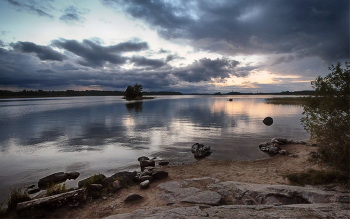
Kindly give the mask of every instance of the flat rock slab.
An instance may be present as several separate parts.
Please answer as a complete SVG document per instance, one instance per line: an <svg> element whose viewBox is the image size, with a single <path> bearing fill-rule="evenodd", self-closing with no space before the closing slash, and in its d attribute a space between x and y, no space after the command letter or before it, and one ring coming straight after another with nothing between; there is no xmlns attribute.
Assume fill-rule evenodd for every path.
<svg viewBox="0 0 350 219"><path fill-rule="evenodd" d="M337 202L342 203L348 199L342 198L348 195L331 191L325 191L315 188L309 187L305 187L282 185L269 185L257 184L243 183L231 181L208 185L208 188L212 190L216 191L232 204L250 205L259 204L285 205L294 204L303 204L326 203L335 203Z"/></svg>
<svg viewBox="0 0 350 219"><path fill-rule="evenodd" d="M215 205L219 205L220 201L221 201L221 197L217 192L211 191L205 191L201 192L191 196L189 196L180 200L181 202L185 202L195 204L200 204Z"/></svg>
<svg viewBox="0 0 350 219"><path fill-rule="evenodd" d="M112 215L105 218L106 219L122 219L145 218L159 218L168 219L179 218L183 219L188 218L194 219L201 218L257 218L261 219L270 218L308 218L306 219L315 218L349 218L350 210L344 208L338 204L312 204L308 205L290 205L284 206L262 205L235 205L213 206L202 209L197 206L172 208L168 206L164 207L148 208L139 209L131 213Z"/></svg>
<svg viewBox="0 0 350 219"><path fill-rule="evenodd" d="M220 203L221 197L217 192L211 191L203 191L203 193L200 189L192 187L187 188L183 188L181 184L178 182L173 181L175 182L169 182L163 183L158 186L158 187L165 192L161 194L161 199L164 200L168 204L172 204L181 202L185 202L194 204L198 204L217 205Z"/></svg>

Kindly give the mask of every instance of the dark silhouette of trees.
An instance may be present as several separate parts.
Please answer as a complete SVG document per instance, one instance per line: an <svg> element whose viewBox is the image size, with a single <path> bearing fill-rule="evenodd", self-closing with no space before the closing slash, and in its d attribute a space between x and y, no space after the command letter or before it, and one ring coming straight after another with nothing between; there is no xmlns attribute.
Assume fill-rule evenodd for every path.
<svg viewBox="0 0 350 219"><path fill-rule="evenodd" d="M124 97L127 99L142 99L142 92L143 88L142 85L140 85L136 83L134 86L128 86L125 91Z"/></svg>

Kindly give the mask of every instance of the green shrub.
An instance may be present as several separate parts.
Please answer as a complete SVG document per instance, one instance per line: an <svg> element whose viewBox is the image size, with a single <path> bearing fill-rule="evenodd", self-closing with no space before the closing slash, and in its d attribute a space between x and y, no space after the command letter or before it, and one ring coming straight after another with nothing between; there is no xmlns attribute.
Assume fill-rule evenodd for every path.
<svg viewBox="0 0 350 219"><path fill-rule="evenodd" d="M344 175L337 171L331 170L315 170L311 169L304 172L286 174L286 175L283 176L288 179L290 181L295 184L303 185L307 184L312 185L326 184L333 183L347 183L348 179L349 178L345 175Z"/></svg>
<svg viewBox="0 0 350 219"><path fill-rule="evenodd" d="M24 192L23 193L21 189L17 189L13 188L15 189L11 189L11 194L9 199L7 203L8 207L8 210L12 210L16 208L18 203L26 201L29 201L30 199L26 191Z"/></svg>
<svg viewBox="0 0 350 219"><path fill-rule="evenodd" d="M84 186L85 187L89 190L91 184L102 184L102 183L105 178L106 177L102 174L96 174L92 176L85 181Z"/></svg>
<svg viewBox="0 0 350 219"><path fill-rule="evenodd" d="M46 196L48 196L64 193L68 191L65 186L65 184L53 184L47 189L46 194Z"/></svg>
<svg viewBox="0 0 350 219"><path fill-rule="evenodd" d="M310 134L312 139L316 141L318 148L319 157L324 163L328 164L337 170L339 170L348 175L350 171L350 86L350 62L345 63L346 68L342 68L340 63L329 68L332 72L325 77L317 77L314 81L310 82L315 90L315 96L308 98L306 103L304 106L304 113L305 117L301 120L304 127Z"/></svg>

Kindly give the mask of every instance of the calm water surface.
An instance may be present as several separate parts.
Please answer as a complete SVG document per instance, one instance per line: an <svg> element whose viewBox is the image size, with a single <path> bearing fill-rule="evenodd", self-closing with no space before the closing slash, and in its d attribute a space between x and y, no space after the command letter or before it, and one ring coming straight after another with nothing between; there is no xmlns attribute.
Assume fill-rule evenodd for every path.
<svg viewBox="0 0 350 219"><path fill-rule="evenodd" d="M81 97L26 99L0 99L0 197L7 198L9 187L19 187L34 184L41 178L52 173L62 171L77 171L81 173L80 177L74 181L67 181L67 186L76 186L79 180L96 173L103 173L108 176L120 170L137 168L137 158L143 155L161 158L176 162L195 162L191 152L191 145L197 142L212 146L214 153L206 159L235 160L250 160L261 159L269 157L258 149L258 144L274 137L280 137L298 140L304 140L310 138L300 124L302 108L295 106L272 105L263 103L265 96L161 96L151 100L145 100L141 102L127 102L119 97ZM275 123L271 126L265 126L261 121L268 116L273 117ZM234 98L231 103L227 98Z"/></svg>

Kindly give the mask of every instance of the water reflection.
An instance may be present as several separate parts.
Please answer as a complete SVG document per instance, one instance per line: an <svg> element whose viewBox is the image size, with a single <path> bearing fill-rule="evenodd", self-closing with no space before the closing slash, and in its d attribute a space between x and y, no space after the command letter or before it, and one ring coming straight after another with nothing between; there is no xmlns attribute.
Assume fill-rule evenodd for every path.
<svg viewBox="0 0 350 219"><path fill-rule="evenodd" d="M135 110L135 112L141 112L142 110L142 106L143 102L141 101L137 101L135 102L130 102L126 103L126 109L127 107L128 111Z"/></svg>
<svg viewBox="0 0 350 219"><path fill-rule="evenodd" d="M127 102L119 97L93 97L45 99L39 99L31 101L18 101L14 99L0 102L0 149L1 153L0 166L0 188L11 186L15 182L21 184L32 183L49 174L78 166L82 178L92 173L103 173L120 168L134 165L137 157L144 155L149 156L157 156L171 161L190 162L195 161L191 152L192 144L198 142L212 147L213 152L208 159L241 160L261 159L269 156L260 151L258 147L259 143L270 140L273 136L299 140L307 139L309 137L300 124L302 108L290 106L264 104L264 97L237 96L231 101L227 101L228 97L196 96L170 96L168 97L157 97L151 100L132 102ZM274 120L274 124L268 128L261 122L266 116L271 116ZM32 174L22 178L16 176L22 176L27 170Z"/></svg>

